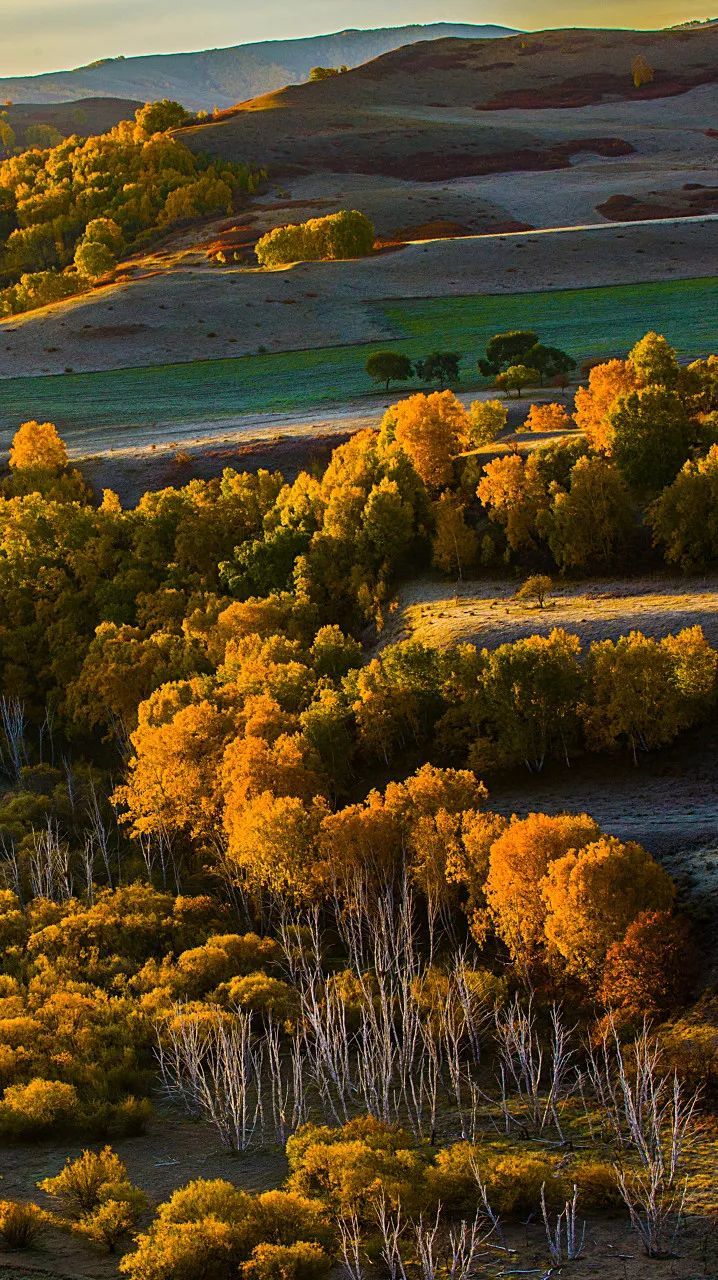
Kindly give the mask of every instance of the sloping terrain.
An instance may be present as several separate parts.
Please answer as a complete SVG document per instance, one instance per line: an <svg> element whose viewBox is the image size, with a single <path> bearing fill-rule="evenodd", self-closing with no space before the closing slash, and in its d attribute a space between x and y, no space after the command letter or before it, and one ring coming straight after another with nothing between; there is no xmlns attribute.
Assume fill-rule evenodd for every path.
<svg viewBox="0 0 718 1280"><path fill-rule="evenodd" d="M540 323L544 338L582 356L621 352L653 325L694 356L710 346L714 331L710 302L716 287L691 278L718 276L718 218L599 227L551 233L518 233L412 244L358 261L300 264L272 272L233 265L215 267L197 250L159 252L134 261L114 284L101 286L84 295L0 323L0 416L8 377L208 361L300 351L304 375L318 397L324 374L344 352L354 375L350 379L344 361L338 376L340 395L367 391L363 344L410 343L410 354L438 347L458 351L467 358L467 374L475 370L475 355L493 331ZM642 285L600 301L587 295L591 287ZM569 289L583 288L586 311ZM237 408L245 394L234 388Z"/></svg>
<svg viewBox="0 0 718 1280"><path fill-rule="evenodd" d="M615 218L610 205L605 216L598 207L617 196L655 205L658 214L688 182L713 187L718 141L710 128L718 103L718 28L712 27L645 33L618 31L549 31L507 38L499 44L484 40L436 40L393 51L342 76L263 95L181 133L192 149L267 165L273 180L298 213L278 209L276 221L299 220L303 203L321 199L327 208L355 206L372 216L382 237L446 219L474 232L595 222ZM632 67L638 57L652 78L636 89ZM684 212L709 211L696 204Z"/></svg>
<svg viewBox="0 0 718 1280"><path fill-rule="evenodd" d="M243 103L215 118L183 131L186 143L215 154L269 164L275 174L322 169L418 179L466 176L495 169L555 167L569 162L571 138L590 138L576 109L612 101L631 103L680 95L698 86L718 83L718 27L675 32L549 31L507 38L500 46L485 40L433 40L395 50L340 77L306 85L294 85ZM563 121L563 137L547 138L543 117L547 109L569 110ZM650 65L652 80L635 88L631 63L640 56ZM503 111L520 110L523 121L504 121ZM671 104L671 122L681 118L681 101ZM562 154L541 156L556 146Z"/></svg>
<svg viewBox="0 0 718 1280"><path fill-rule="evenodd" d="M416 41L448 36L467 37L498 37L514 33L505 26L439 23L365 30L346 30L338 33L302 39L268 41L188 53L107 59L80 68L32 76L0 78L0 100L28 103L67 102L81 97L114 96L145 101L167 96L182 103L193 110L230 106L241 99L274 90L293 82L306 80L314 65L354 67L385 52Z"/></svg>
<svg viewBox="0 0 718 1280"><path fill-rule="evenodd" d="M25 145L25 131L31 126L39 124L52 125L64 138L76 134L83 137L100 134L108 131L121 121L131 118L142 103L138 100L113 97L91 97L63 103L14 103L6 109L7 119L15 134L17 145Z"/></svg>

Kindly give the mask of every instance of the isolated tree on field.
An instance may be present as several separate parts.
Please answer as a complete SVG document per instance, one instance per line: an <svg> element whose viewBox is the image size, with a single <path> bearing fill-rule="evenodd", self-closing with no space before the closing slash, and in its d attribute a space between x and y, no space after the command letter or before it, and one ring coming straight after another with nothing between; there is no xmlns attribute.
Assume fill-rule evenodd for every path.
<svg viewBox="0 0 718 1280"><path fill-rule="evenodd" d="M348 66L343 65L337 68L318 66L311 68L309 74L309 82L315 82L333 78L348 71Z"/></svg>
<svg viewBox="0 0 718 1280"><path fill-rule="evenodd" d="M609 947L622 940L629 925L644 911L670 910L675 894L675 886L666 872L641 845L634 842L623 843L614 837L603 836L579 849L573 849L549 864L542 886L542 895L546 906L545 935L549 946L560 955L568 971L593 984L599 980Z"/></svg>
<svg viewBox="0 0 718 1280"><path fill-rule="evenodd" d="M365 368L367 373L373 380L384 383L388 392L391 381L405 381L413 376L413 366L408 357L400 353L389 351L375 352L368 357Z"/></svg>
<svg viewBox="0 0 718 1280"><path fill-rule="evenodd" d="M650 83L654 80L655 73L651 66L643 55L637 55L632 61L631 70L634 87L639 88L645 84Z"/></svg>
<svg viewBox="0 0 718 1280"><path fill-rule="evenodd" d="M547 597L551 593L553 586L552 580L548 575L540 574L535 574L526 579L515 593L515 599L519 601L535 602L539 608L543 608Z"/></svg>
<svg viewBox="0 0 718 1280"><path fill-rule="evenodd" d="M428 394L419 393L399 402L389 411L394 421L394 439L409 458L419 476L429 487L438 488L450 483L453 475L453 460L463 448L469 433L469 417L461 403L450 390Z"/></svg>
<svg viewBox="0 0 718 1280"><path fill-rule="evenodd" d="M461 356L457 353L436 351L417 361L415 366L417 377L426 382L444 385L457 383L460 379L459 368Z"/></svg>
<svg viewBox="0 0 718 1280"><path fill-rule="evenodd" d="M445 491L433 507L435 530L432 545L432 563L446 574L453 574L461 581L463 572L475 563L478 549L478 539L475 531L468 526L465 519L465 507L451 494Z"/></svg>
<svg viewBox="0 0 718 1280"><path fill-rule="evenodd" d="M138 109L135 114L136 124L142 135L149 138L156 134L180 127L191 118L191 114L178 102L166 98L155 102L147 103Z"/></svg>
<svg viewBox="0 0 718 1280"><path fill-rule="evenodd" d="M67 450L54 424L30 421L21 425L12 440L9 458L9 468L16 470L33 470L58 471L67 466L68 460Z"/></svg>
<svg viewBox="0 0 718 1280"><path fill-rule="evenodd" d="M538 335L532 331L509 331L492 336L487 344L485 356L479 359L478 366L480 373L488 377L494 377L510 365L522 362L527 354L538 342Z"/></svg>
<svg viewBox="0 0 718 1280"><path fill-rule="evenodd" d="M574 423L563 404L553 403L531 405L529 412L523 426L523 430L534 432L565 432L570 430L574 427Z"/></svg>
<svg viewBox="0 0 718 1280"><path fill-rule="evenodd" d="M522 391L525 386L532 385L539 381L539 374L536 368L522 364L515 364L510 366L496 377L496 386L506 391L507 398L510 390L515 389L517 394L517 398L521 397Z"/></svg>
<svg viewBox="0 0 718 1280"><path fill-rule="evenodd" d="M298 261L347 259L366 256L372 252L375 238L375 229L369 218L358 210L343 210L336 213L313 219L301 224L290 224L272 229L260 238L255 248L257 259L261 266L275 266Z"/></svg>
<svg viewBox="0 0 718 1280"><path fill-rule="evenodd" d="M483 401L479 400L472 402L469 411L470 424L469 428L470 444L476 448L495 440L506 427L508 416L508 411L506 407L499 399Z"/></svg>

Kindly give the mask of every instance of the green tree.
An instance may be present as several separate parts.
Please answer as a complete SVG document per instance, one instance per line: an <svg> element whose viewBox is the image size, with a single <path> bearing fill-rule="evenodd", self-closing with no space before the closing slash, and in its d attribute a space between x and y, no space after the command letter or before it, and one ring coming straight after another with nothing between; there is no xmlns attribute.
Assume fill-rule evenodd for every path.
<svg viewBox="0 0 718 1280"><path fill-rule="evenodd" d="M492 336L487 344L485 356L479 359L478 364L480 373L488 377L494 377L510 365L523 362L529 351L539 342L538 335L532 331L509 331Z"/></svg>
<svg viewBox="0 0 718 1280"><path fill-rule="evenodd" d="M531 367L537 369L539 374L541 386L545 379L564 378L563 386L576 365L576 361L567 353L556 347L536 343L525 355L525 363Z"/></svg>
<svg viewBox="0 0 718 1280"><path fill-rule="evenodd" d="M365 367L367 373L373 380L384 383L388 392L391 381L405 381L413 376L413 366L408 357L400 353L389 351L381 351L371 354L367 360Z"/></svg>
<svg viewBox="0 0 718 1280"><path fill-rule="evenodd" d="M462 579L464 570L475 564L478 548L478 539L474 530L466 523L464 507L451 493L443 492L433 508L435 530L432 546L432 563L443 572L455 574L458 579Z"/></svg>
<svg viewBox="0 0 718 1280"><path fill-rule="evenodd" d="M639 750L649 750L668 744L684 729L697 722L711 707L715 694L717 655L707 643L700 627L693 627L659 641L634 631L616 641L607 640L592 643L586 665L586 692L581 711L588 746L597 749L613 749L624 744L630 746L635 764Z"/></svg>
<svg viewBox="0 0 718 1280"><path fill-rule="evenodd" d="M555 486L550 511L541 514L538 527L547 538L554 559L561 569L607 568L626 548L634 522L634 505L629 488L615 464L600 456L579 458L572 469L568 492Z"/></svg>
<svg viewBox="0 0 718 1280"><path fill-rule="evenodd" d="M578 724L577 709L583 685L583 675L579 659L580 648L578 638L556 628L547 636L536 636L500 646L492 652L484 654L485 665L480 678L481 688L479 734L470 757L470 764L479 774L484 764L509 765L523 763L531 770L540 771L547 759L554 757L566 759L577 738Z"/></svg>
<svg viewBox="0 0 718 1280"><path fill-rule="evenodd" d="M534 602L543 609L547 596L551 593L553 585L551 578L544 574L535 574L528 577L515 593L515 599L521 602L525 601Z"/></svg>
<svg viewBox="0 0 718 1280"><path fill-rule="evenodd" d="M445 386L454 384L460 380L459 368L461 356L457 353L435 351L416 362L416 375L425 382L434 383Z"/></svg>
<svg viewBox="0 0 718 1280"><path fill-rule="evenodd" d="M668 389L675 388L679 381L681 370L677 360L675 351L663 336L651 331L636 343L628 355L628 362L634 370L639 387L652 386L660 386Z"/></svg>
<svg viewBox="0 0 718 1280"><path fill-rule="evenodd" d="M657 492L675 479L677 473L688 457L694 430L685 408L677 392L652 385L619 397L609 410L607 418L611 433L611 453L630 486L640 492Z"/></svg>
<svg viewBox="0 0 718 1280"><path fill-rule="evenodd" d="M117 260L111 250L101 240L83 240L77 245L74 260L80 274L90 280L96 280L111 273L117 265Z"/></svg>
<svg viewBox="0 0 718 1280"><path fill-rule="evenodd" d="M689 572L706 568L718 561L718 445L714 445L705 458L697 462L687 461L671 485L666 487L649 510L648 519L652 529L654 545L660 547L667 562Z"/></svg>
<svg viewBox="0 0 718 1280"><path fill-rule="evenodd" d="M137 110L135 117L137 126L145 136L149 138L156 134L179 128L191 119L191 114L178 102L165 98L145 105Z"/></svg>
<svg viewBox="0 0 718 1280"><path fill-rule="evenodd" d="M496 378L496 386L506 390L507 397L510 389L515 389L517 393L517 399L521 397L522 391L525 386L535 384L539 379L539 374L536 368L522 364L512 364L505 371L498 374Z"/></svg>
<svg viewBox="0 0 718 1280"><path fill-rule="evenodd" d="M55 126L45 123L40 122L26 126L24 134L24 143L26 147L44 150L55 147L61 143L63 136Z"/></svg>
<svg viewBox="0 0 718 1280"><path fill-rule="evenodd" d="M472 446L477 447L494 441L506 427L508 415L508 410L500 400L472 401L469 412L470 421L469 434L469 442Z"/></svg>
<svg viewBox="0 0 718 1280"><path fill-rule="evenodd" d="M347 259L367 256L372 252L375 238L374 226L364 214L358 211L343 210L337 213L310 220L304 223L276 227L261 237L257 243L255 251L259 264L270 267L300 261Z"/></svg>
<svg viewBox="0 0 718 1280"><path fill-rule="evenodd" d="M14 148L16 139L15 132L10 124L7 116L7 112L1 110L0 115L0 154L10 155Z"/></svg>

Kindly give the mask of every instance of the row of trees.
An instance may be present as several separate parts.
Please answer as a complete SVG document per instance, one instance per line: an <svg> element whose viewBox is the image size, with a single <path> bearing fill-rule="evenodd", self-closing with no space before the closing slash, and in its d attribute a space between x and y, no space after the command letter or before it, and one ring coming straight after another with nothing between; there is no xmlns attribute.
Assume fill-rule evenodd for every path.
<svg viewBox="0 0 718 1280"><path fill-rule="evenodd" d="M539 384L543 386L545 380L563 387L567 385L571 372L576 368L576 361L561 349L541 343L538 334L532 331L512 331L496 335L488 342L485 355L478 360L478 370L482 376L492 378L497 387L504 390L507 396L514 389L519 397L526 386ZM405 382L415 375L422 380L448 386L456 384L460 379L460 355L454 352L436 351L413 363L406 355L392 350L373 352L368 358L365 366L367 374L374 380L384 384L387 392L391 382Z"/></svg>
<svg viewBox="0 0 718 1280"><path fill-rule="evenodd" d="M258 884L310 893L343 864L336 844L341 823L353 824L364 811L355 807L335 812L332 802L346 794L355 775L376 764L393 768L408 757L429 752L481 771L520 764L539 771L548 759L568 760L584 744L596 751L629 747L633 754L665 745L707 716L715 703L717 657L697 627L656 642L636 632L620 640L594 642L583 664L578 639L560 630L480 652L469 645L442 654L411 641L393 645L363 667L350 667L351 657L340 633L326 627L309 652L277 635L229 643L216 682L201 678L160 688L140 709L126 784L115 794L136 837L171 837L210 845L222 826L233 857ZM374 792L368 801L367 822L383 802Z"/></svg>
<svg viewBox="0 0 718 1280"><path fill-rule="evenodd" d="M674 885L643 847L606 836L588 815L531 816L510 821L486 809L486 791L472 774L424 768L378 797L337 815L323 834L325 866L311 883L271 867L259 882L255 866L239 863L230 845L224 869L235 895L234 906L204 895L176 896L137 883L111 890L57 880L25 904L9 890L0 897L0 933L4 942L0 1134L13 1139L74 1131L108 1134L141 1131L150 1110L143 1099L153 1088L152 1043L165 1087L184 1106L209 1118L228 1147L240 1151L259 1139L280 1142L318 1107L338 1121L364 1109L386 1123L407 1123L418 1140L433 1137L440 1094L452 1099L451 1124L462 1138L475 1133L479 1096L474 1070L490 1047L494 1009L511 1010L511 987L527 979L590 1010L610 1007L626 1026L680 1009L696 978L687 924L673 914ZM268 936L230 931L237 918L237 901L264 918ZM234 1082L242 1107L216 1096ZM473 944L462 939L461 911L468 919Z"/></svg>

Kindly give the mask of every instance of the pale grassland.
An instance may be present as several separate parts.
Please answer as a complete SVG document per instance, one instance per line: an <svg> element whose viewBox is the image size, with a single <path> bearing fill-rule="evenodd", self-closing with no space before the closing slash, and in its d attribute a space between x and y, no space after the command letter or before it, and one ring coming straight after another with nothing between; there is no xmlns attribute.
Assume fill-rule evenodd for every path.
<svg viewBox="0 0 718 1280"><path fill-rule="evenodd" d="M558 581L544 608L514 600L513 596L522 579L470 581L454 583L429 579L414 580L401 588L381 640L381 645L408 637L439 647L466 642L489 648L533 634L547 634L556 626L578 635L583 644L608 637L615 638L634 629L659 638L688 626L700 624L711 644L718 644L718 576L694 579L659 576L636 579L605 579L574 583Z"/></svg>

